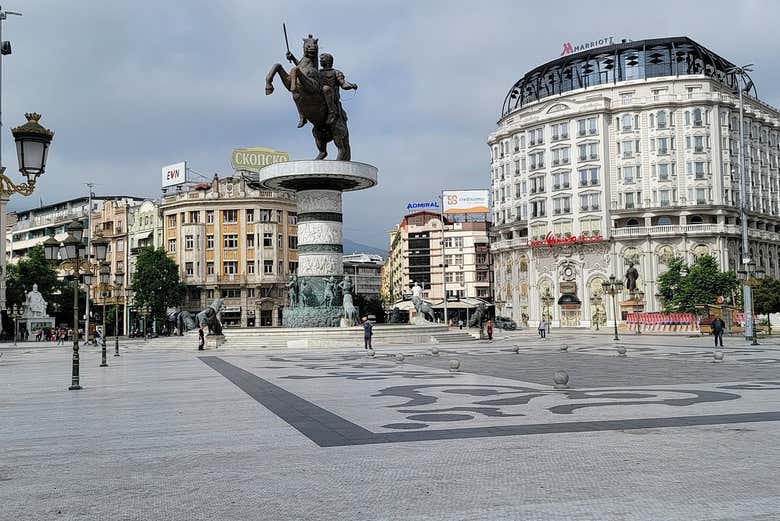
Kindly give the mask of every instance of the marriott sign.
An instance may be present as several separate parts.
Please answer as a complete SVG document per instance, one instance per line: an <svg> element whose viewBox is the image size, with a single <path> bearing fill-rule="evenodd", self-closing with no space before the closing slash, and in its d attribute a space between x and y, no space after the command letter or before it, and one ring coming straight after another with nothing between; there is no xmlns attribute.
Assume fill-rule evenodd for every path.
<svg viewBox="0 0 780 521"><path fill-rule="evenodd" d="M613 36L606 36L604 37L593 41L575 44L568 42L563 43L563 47L560 56L576 53L582 51L604 46L613 45L615 37ZM632 40L626 39L622 39L621 44Z"/></svg>

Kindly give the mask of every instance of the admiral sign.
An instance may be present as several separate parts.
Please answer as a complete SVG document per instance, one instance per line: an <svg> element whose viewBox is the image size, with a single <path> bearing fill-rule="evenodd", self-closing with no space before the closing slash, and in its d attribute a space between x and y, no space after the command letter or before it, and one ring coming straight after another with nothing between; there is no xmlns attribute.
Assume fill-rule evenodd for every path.
<svg viewBox="0 0 780 521"><path fill-rule="evenodd" d="M282 162L290 161L289 153L268 148L262 147L251 147L249 148L240 148L232 150L231 160L232 166L235 170L253 172L257 172L262 168L271 164Z"/></svg>
<svg viewBox="0 0 780 521"><path fill-rule="evenodd" d="M586 236L582 235L578 236L573 236L561 238L555 237L552 232L548 232L544 240L529 241L528 245L532 247L549 246L553 246L569 244L578 244L600 242L604 240L602 236L598 235L594 236Z"/></svg>
<svg viewBox="0 0 780 521"><path fill-rule="evenodd" d="M406 210L410 213L425 210L439 210L441 205L436 201L424 201L422 202L409 202L406 206Z"/></svg>
<svg viewBox="0 0 780 521"><path fill-rule="evenodd" d="M181 162L175 164L169 165L162 168L162 187L165 188L186 183L186 162Z"/></svg>

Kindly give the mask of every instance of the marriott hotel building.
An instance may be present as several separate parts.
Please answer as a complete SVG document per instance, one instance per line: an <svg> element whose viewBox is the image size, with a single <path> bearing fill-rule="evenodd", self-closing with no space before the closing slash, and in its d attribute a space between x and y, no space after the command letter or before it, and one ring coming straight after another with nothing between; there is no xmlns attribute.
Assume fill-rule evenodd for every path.
<svg viewBox="0 0 780 521"><path fill-rule="evenodd" d="M508 90L497 129L489 136L494 237L491 247L494 260L496 313L520 321L526 314L532 326L548 310L554 327L592 327L596 316L603 326L614 321L611 302L600 286L611 274L622 280L631 263L638 270L638 294L618 294L618 315L631 311L662 311L656 295L658 278L671 258L682 256L690 262L698 255L712 254L724 269L737 269L741 253L739 208L741 197L747 198L750 257L771 276L779 277L780 223L780 113L759 99L752 83L744 95L746 194L739 193L739 100L736 77L729 72L733 64L688 38L680 37L628 42L567 55L529 71ZM602 296L601 305L593 297Z"/></svg>

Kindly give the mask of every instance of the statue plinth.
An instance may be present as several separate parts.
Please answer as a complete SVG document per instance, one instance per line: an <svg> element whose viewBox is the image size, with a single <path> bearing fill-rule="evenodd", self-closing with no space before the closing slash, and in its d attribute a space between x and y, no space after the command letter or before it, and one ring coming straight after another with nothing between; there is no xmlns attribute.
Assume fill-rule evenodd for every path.
<svg viewBox="0 0 780 521"><path fill-rule="evenodd" d="M333 309L340 309L341 300L338 296L328 303L324 297L327 280L332 276L337 283L343 279L342 193L370 188L377 184L377 168L368 164L346 161L308 160L277 163L262 168L258 175L259 184L265 189L273 191L288 191L295 192L298 206L298 307L283 309L283 324L287 327L326 327L338 324L340 315L335 316L336 321L333 325Z"/></svg>

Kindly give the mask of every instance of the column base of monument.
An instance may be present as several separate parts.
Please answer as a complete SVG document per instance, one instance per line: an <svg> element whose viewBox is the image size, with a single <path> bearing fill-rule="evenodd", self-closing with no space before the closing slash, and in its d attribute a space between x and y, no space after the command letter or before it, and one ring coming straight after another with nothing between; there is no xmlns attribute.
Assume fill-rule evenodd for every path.
<svg viewBox="0 0 780 521"><path fill-rule="evenodd" d="M276 163L262 168L258 175L259 184L266 190L295 192L298 206L297 224L298 228L298 262L297 281L292 286L291 301L298 305L283 309L283 327L339 327L341 318L344 314L342 304L343 293L338 287L344 279L343 270L342 193L370 188L377 184L377 167L362 163L347 161L310 160Z"/></svg>
<svg viewBox="0 0 780 521"><path fill-rule="evenodd" d="M341 319L343 315L343 308L340 306L322 306L320 307L294 307L296 308L285 307L282 311L282 326L288 328L325 327L339 327Z"/></svg>

